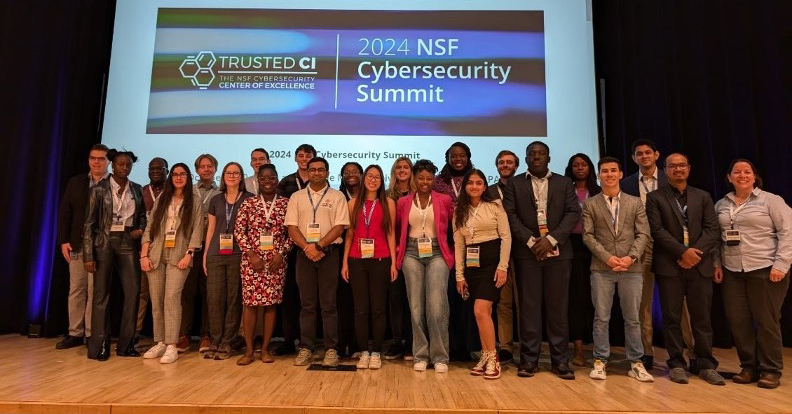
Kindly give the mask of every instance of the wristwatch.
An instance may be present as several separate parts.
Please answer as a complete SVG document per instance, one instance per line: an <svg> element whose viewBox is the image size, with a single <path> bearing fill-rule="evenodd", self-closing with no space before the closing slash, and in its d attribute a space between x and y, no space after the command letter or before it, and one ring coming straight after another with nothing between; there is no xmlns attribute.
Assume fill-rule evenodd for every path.
<svg viewBox="0 0 792 414"><path fill-rule="evenodd" d="M188 250L187 253L187 255L192 256L193 256L194 252L194 250Z"/></svg>

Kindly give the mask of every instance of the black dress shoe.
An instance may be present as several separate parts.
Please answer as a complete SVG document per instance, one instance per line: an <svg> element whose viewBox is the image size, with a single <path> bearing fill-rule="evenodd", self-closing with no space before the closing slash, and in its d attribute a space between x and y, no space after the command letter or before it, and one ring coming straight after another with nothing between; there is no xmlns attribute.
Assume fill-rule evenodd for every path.
<svg viewBox="0 0 792 414"><path fill-rule="evenodd" d="M110 353L109 349L109 345L108 343L104 343L100 349L99 353L97 355L96 359L100 361L106 361L109 359Z"/></svg>
<svg viewBox="0 0 792 414"><path fill-rule="evenodd" d="M561 363L563 364L553 365L551 369L551 372L557 375L559 378L567 380L574 380L575 376L574 372L567 363Z"/></svg>
<svg viewBox="0 0 792 414"><path fill-rule="evenodd" d="M80 346L84 344L84 337L78 337L67 335L63 340L59 341L56 345L56 349L69 349L75 347Z"/></svg>
<svg viewBox="0 0 792 414"><path fill-rule="evenodd" d="M654 363L654 359L652 355L644 355L640 358L646 370L650 370L653 369Z"/></svg>
<svg viewBox="0 0 792 414"><path fill-rule="evenodd" d="M533 377L536 373L538 371L538 367L537 363L533 362L524 362L526 363L521 363L518 367L517 375L520 377Z"/></svg>
<svg viewBox="0 0 792 414"><path fill-rule="evenodd" d="M293 341L286 340L280 345L276 348L272 350L272 354L276 356L281 356L288 355L296 353L296 348Z"/></svg>
<svg viewBox="0 0 792 414"><path fill-rule="evenodd" d="M139 357L142 355L133 347L135 346L130 345L126 350L122 351L117 349L117 355L121 357Z"/></svg>

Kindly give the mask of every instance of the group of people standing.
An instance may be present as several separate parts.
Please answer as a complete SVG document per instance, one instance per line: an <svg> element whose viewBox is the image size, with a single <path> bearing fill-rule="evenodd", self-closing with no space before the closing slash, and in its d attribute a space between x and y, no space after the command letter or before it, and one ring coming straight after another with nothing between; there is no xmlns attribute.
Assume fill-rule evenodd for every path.
<svg viewBox="0 0 792 414"><path fill-rule="evenodd" d="M712 353L711 307L714 282L723 284L723 295L742 370L732 381L777 388L782 368L780 310L787 291L792 250L792 211L782 198L764 191L753 163L735 159L726 175L734 190L715 205L707 192L686 185L692 167L684 154L674 153L665 158L665 172L658 165L659 153L653 141L639 140L632 145L632 157L641 171L624 179L620 160L604 156L595 166L586 154L573 154L564 175L549 171L550 147L537 140L526 147L527 172L516 174L521 160L512 151L502 150L494 160L501 179L488 187L485 173L473 167L470 148L460 141L450 145L441 171L429 160L396 159L387 185L380 165L344 164L339 189L329 188L330 165L305 143L294 152L298 170L280 179L265 149L251 151L252 176L244 178L242 165L231 161L222 168L219 187L214 181L218 161L205 153L194 162L199 182L192 184L193 172L181 162L168 169L166 160L157 157L149 163L149 183L145 188L127 179L137 156L96 144L89 153L90 172L70 179L60 208L59 243L70 268L69 333L56 347L68 348L88 342L88 358L106 360L110 352L109 300L112 271L117 268L125 297L116 354L120 356L140 356L135 347L148 299L152 305L154 344L142 356L172 364L187 345L196 295L206 304L199 349L207 359L225 359L244 348L237 365L251 365L259 347L261 362L274 362L274 356L296 353L294 366L312 365L320 327L325 350L322 365L337 366L339 358L358 352L357 369L380 369L383 359L410 358L416 371L447 372L449 359L469 360L472 351L482 350L470 373L490 380L501 377L501 363L512 359L513 308L517 310L519 350L518 377L531 377L537 372L543 334L549 344L552 372L562 379L575 379L571 365L586 366L583 344L591 334L594 343L591 379L605 380L610 353L609 326L613 297L617 291L624 322L628 375L642 382L653 382L652 305L655 283L659 289L670 381L688 383L688 371L715 385L725 384ZM276 305L281 313L284 342L271 351L269 345L276 322ZM389 320L393 337L392 347L382 354ZM262 312L262 345L254 338ZM568 350L570 339L576 348L571 362Z"/></svg>

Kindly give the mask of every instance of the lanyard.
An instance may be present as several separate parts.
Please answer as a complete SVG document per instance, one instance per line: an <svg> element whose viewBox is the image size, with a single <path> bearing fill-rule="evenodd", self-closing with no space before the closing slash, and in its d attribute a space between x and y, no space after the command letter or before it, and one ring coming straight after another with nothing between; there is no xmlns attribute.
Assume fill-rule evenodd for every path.
<svg viewBox="0 0 792 414"><path fill-rule="evenodd" d="M170 212L169 225L171 231L175 230L175 226L177 215L177 209L175 201L173 199L168 207ZM182 204L180 201L179 204L179 212Z"/></svg>
<svg viewBox="0 0 792 414"><path fill-rule="evenodd" d="M148 188L150 194L152 199L152 202L155 202L161 194L163 192L159 192L161 193L157 195L155 195L151 185L149 185Z"/></svg>
<svg viewBox="0 0 792 414"><path fill-rule="evenodd" d="M466 225L470 234L471 239L471 243L474 237L475 230L473 224L471 223L476 217L479 209L482 205L484 201L479 201L479 205L474 209L472 213L468 218Z"/></svg>
<svg viewBox="0 0 792 414"><path fill-rule="evenodd" d="M428 214L431 203L431 194L430 194L425 208L422 209L420 206L420 200L418 195L416 193L415 199L415 203L421 217L421 222L423 237L426 238L425 228L426 218Z"/></svg>
<svg viewBox="0 0 792 414"><path fill-rule="evenodd" d="M585 200L589 198L589 193L588 188L585 193L584 199L582 200L578 199L578 203L581 208L582 209L584 205Z"/></svg>
<svg viewBox="0 0 792 414"><path fill-rule="evenodd" d="M312 207L313 211L313 219L312 223L316 223L316 213L320 204L322 200L330 189L329 185L328 184L318 202L314 204L311 194L312 190L309 188L307 189L308 197Z"/></svg>
<svg viewBox="0 0 792 414"><path fill-rule="evenodd" d="M458 198L460 189L457 186L454 180L454 177L451 177L450 181L456 198L457 196Z"/></svg>
<svg viewBox="0 0 792 414"><path fill-rule="evenodd" d="M302 186L301 181L299 174L299 172L298 171L295 175L295 181L298 188L298 190L302 190Z"/></svg>
<svg viewBox="0 0 792 414"><path fill-rule="evenodd" d="M687 212L688 207L686 204L683 208L676 197L674 197L676 203L680 213L685 223L685 226L687 226L687 221L688 219L686 214Z"/></svg>
<svg viewBox="0 0 792 414"><path fill-rule="evenodd" d="M370 223L378 200L376 199L375 198L371 206L371 210L370 213L367 213L365 199L363 202L363 211L364 223L366 227L366 238L369 238L370 230Z"/></svg>
<svg viewBox="0 0 792 414"><path fill-rule="evenodd" d="M548 177L541 178L539 177L535 177L529 173L526 173L530 178L535 199L538 209L545 210L547 207L547 188L549 181Z"/></svg>
<svg viewBox="0 0 792 414"><path fill-rule="evenodd" d="M121 218L121 213L123 209L123 204L126 195L129 191L130 186L128 182L124 189L122 193L117 200L116 195L116 191L113 190L111 185L111 194L113 198L114 204L114 215L120 222ZM115 210L117 204L117 213Z"/></svg>
<svg viewBox="0 0 792 414"><path fill-rule="evenodd" d="M226 233L229 233L229 228L236 202L238 201L241 196L242 192L239 192L234 202L235 203L230 204L231 207L229 212L229 204L224 197L225 205L226 228Z"/></svg>
<svg viewBox="0 0 792 414"><path fill-rule="evenodd" d="M609 197L610 201L609 204L609 211L611 215L611 220L614 232L618 232L618 218L620 207L620 199L617 195L617 197ZM615 203L615 209L614 206L614 201Z"/></svg>
<svg viewBox="0 0 792 414"><path fill-rule="evenodd" d="M264 219L265 224L269 222L269 219L271 215L275 208L275 202L278 198L277 194L276 194L273 199L271 204L269 208L267 207L267 203L264 198L262 194L262 196L260 196L262 203L264 207Z"/></svg>
<svg viewBox="0 0 792 414"><path fill-rule="evenodd" d="M651 191L649 188L646 184L646 181L643 179L647 177L641 176L640 180L643 187L645 191L645 195L657 189L657 182L658 180L653 177L651 177L653 185Z"/></svg>
<svg viewBox="0 0 792 414"><path fill-rule="evenodd" d="M500 187L496 183L496 188L499 194L501 200L503 200L504 196L503 197L503 193Z"/></svg>
<svg viewBox="0 0 792 414"><path fill-rule="evenodd" d="M212 189L213 188L209 188L207 191L207 194L203 197L201 205L204 206L209 198L212 194L211 195Z"/></svg>

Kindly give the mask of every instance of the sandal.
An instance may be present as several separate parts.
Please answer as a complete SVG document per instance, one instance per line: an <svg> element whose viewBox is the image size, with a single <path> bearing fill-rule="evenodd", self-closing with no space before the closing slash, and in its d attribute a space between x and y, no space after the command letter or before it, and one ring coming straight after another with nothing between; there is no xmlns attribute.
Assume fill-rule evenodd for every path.
<svg viewBox="0 0 792 414"><path fill-rule="evenodd" d="M242 366L251 364L254 360L254 356L252 355L247 355L247 354L242 356L237 360L236 364Z"/></svg>
<svg viewBox="0 0 792 414"><path fill-rule="evenodd" d="M266 351L265 351L261 353L261 361L264 363L273 363L275 362L270 352Z"/></svg>

